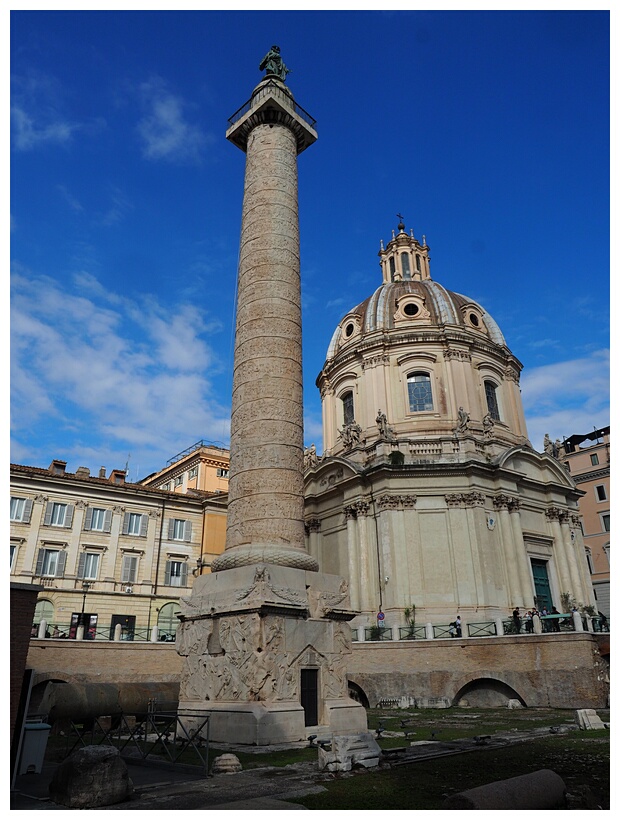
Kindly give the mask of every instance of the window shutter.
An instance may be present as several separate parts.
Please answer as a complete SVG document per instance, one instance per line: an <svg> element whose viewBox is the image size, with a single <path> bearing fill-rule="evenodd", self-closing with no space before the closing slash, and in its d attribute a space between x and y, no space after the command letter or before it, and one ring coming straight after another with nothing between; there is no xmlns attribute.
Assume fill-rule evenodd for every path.
<svg viewBox="0 0 620 820"><path fill-rule="evenodd" d="M187 587L187 564L188 563L184 562L181 565L181 581L180 585L185 587L186 585Z"/></svg>
<svg viewBox="0 0 620 820"><path fill-rule="evenodd" d="M109 533L111 530L112 514L112 510L106 510L104 518L104 529L103 527L104 532Z"/></svg>
<svg viewBox="0 0 620 820"><path fill-rule="evenodd" d="M43 523L47 526L50 525L52 515L53 507L53 502L48 501L46 506L46 510Z"/></svg>
<svg viewBox="0 0 620 820"><path fill-rule="evenodd" d="M141 521L140 534L141 537L146 537L147 533L148 523L148 516L143 514L141 517Z"/></svg>
<svg viewBox="0 0 620 820"><path fill-rule="evenodd" d="M122 535L126 535L128 534L129 526L130 515L127 511L124 515L122 530Z"/></svg>
<svg viewBox="0 0 620 820"><path fill-rule="evenodd" d="M64 550L60 550L58 556L58 560L56 573L56 577L63 577L65 569L67 554Z"/></svg>
<svg viewBox="0 0 620 820"><path fill-rule="evenodd" d="M90 530L92 523L93 509L90 507L88 507L86 512L84 524L84 530Z"/></svg>
<svg viewBox="0 0 620 820"><path fill-rule="evenodd" d="M169 521L168 532L168 540L172 540L174 536L174 519L170 519Z"/></svg>
<svg viewBox="0 0 620 820"><path fill-rule="evenodd" d="M185 522L185 529L184 540L188 542L191 541L192 535L192 525L191 521L187 520Z"/></svg>
<svg viewBox="0 0 620 820"><path fill-rule="evenodd" d="M45 549L39 549L37 556L36 566L35 573L36 576L40 576L42 572L42 568L45 554Z"/></svg>
<svg viewBox="0 0 620 820"><path fill-rule="evenodd" d="M123 561L121 583L133 583L135 579L136 566L137 558L134 556L125 555Z"/></svg>
<svg viewBox="0 0 620 820"><path fill-rule="evenodd" d="M22 523L30 523L32 510L33 506L33 502L32 499L27 499L25 503L24 510L24 514L23 518Z"/></svg>
<svg viewBox="0 0 620 820"><path fill-rule="evenodd" d="M164 584L168 586L170 585L171 581L171 568L172 562L170 561L166 561L165 572L165 577Z"/></svg>
<svg viewBox="0 0 620 820"><path fill-rule="evenodd" d="M79 557L77 576L78 579L84 579L84 573L86 557L86 553L82 552Z"/></svg>
<svg viewBox="0 0 620 820"><path fill-rule="evenodd" d="M67 505L65 514L64 527L71 528L72 524L75 506L73 505Z"/></svg>

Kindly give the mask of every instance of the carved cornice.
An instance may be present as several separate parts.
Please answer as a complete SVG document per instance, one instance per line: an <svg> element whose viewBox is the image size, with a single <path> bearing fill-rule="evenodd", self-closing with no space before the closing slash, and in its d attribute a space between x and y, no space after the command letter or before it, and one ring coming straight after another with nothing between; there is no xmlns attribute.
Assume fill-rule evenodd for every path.
<svg viewBox="0 0 620 820"><path fill-rule="evenodd" d="M579 515L574 513L569 514L569 515L571 526L576 527L574 528L579 528L581 523L581 519Z"/></svg>
<svg viewBox="0 0 620 820"><path fill-rule="evenodd" d="M162 514L161 510L157 509L155 510L150 510L148 514L150 518L160 518Z"/></svg>
<svg viewBox="0 0 620 820"><path fill-rule="evenodd" d="M34 496L34 502L39 503L44 503L48 501L48 496L42 495L43 494L38 494Z"/></svg>
<svg viewBox="0 0 620 820"><path fill-rule="evenodd" d="M504 379L515 382L517 384L519 384L520 378L520 373L513 368L509 366L504 369Z"/></svg>
<svg viewBox="0 0 620 820"><path fill-rule="evenodd" d="M555 506L551 506L545 510L545 516L550 520L560 520L561 515L564 511L560 508Z"/></svg>
<svg viewBox="0 0 620 820"><path fill-rule="evenodd" d="M360 516L364 517L367 515L370 507L370 503L361 499L360 501L355 502L354 506L355 506L358 518Z"/></svg>
<svg viewBox="0 0 620 820"><path fill-rule="evenodd" d="M343 508L343 513L345 517L345 521L352 520L356 519L357 515L357 511L356 510L355 505L348 505Z"/></svg>

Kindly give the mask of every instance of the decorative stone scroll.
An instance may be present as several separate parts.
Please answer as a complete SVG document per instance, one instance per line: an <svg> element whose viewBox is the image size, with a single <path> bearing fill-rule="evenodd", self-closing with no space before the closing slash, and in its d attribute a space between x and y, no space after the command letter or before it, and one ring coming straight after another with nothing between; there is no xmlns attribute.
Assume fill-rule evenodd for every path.
<svg viewBox="0 0 620 820"><path fill-rule="evenodd" d="M322 487L333 486L337 480L343 477L343 468L341 467L336 470L328 475L319 482Z"/></svg>

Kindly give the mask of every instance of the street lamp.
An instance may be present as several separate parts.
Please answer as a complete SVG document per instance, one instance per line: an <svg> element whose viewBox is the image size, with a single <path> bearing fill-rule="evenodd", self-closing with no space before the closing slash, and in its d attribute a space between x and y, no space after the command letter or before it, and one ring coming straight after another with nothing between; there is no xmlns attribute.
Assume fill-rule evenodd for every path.
<svg viewBox="0 0 620 820"><path fill-rule="evenodd" d="M80 625L84 626L84 617L86 596L88 591L92 585L89 581L82 581L83 596L82 605L80 619Z"/></svg>

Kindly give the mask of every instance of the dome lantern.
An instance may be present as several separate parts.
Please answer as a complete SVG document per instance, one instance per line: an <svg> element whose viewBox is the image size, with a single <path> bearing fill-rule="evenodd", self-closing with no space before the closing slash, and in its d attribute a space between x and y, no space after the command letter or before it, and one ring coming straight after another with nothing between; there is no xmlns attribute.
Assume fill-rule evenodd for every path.
<svg viewBox="0 0 620 820"><path fill-rule="evenodd" d="M413 228L407 236L402 215L398 214L399 222L397 226L398 232L392 231L392 238L385 248L381 239L379 254L384 283L406 281L420 281L430 279L430 261L429 248L425 242L421 245L414 235Z"/></svg>

